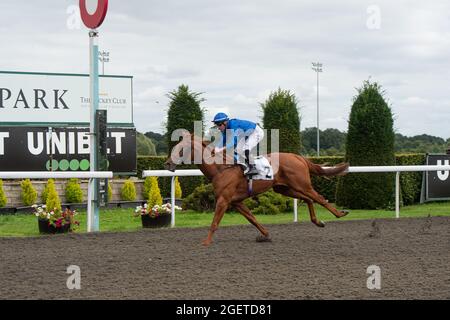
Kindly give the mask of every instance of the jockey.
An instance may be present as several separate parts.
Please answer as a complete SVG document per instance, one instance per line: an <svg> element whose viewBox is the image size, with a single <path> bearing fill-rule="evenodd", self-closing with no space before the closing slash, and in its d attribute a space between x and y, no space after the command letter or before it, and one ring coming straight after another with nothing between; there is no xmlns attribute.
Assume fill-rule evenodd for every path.
<svg viewBox="0 0 450 320"><path fill-rule="evenodd" d="M250 175L258 174L253 161L250 161L250 151L257 146L264 136L264 130L257 124L251 121L236 119L229 119L225 113L218 113L212 121L222 134L222 141L221 145L224 147L216 147L215 152L217 153L229 148L234 147L239 155L241 155L244 150L246 169L243 174ZM232 134L232 138L228 138L230 142L227 145L227 130L230 130Z"/></svg>

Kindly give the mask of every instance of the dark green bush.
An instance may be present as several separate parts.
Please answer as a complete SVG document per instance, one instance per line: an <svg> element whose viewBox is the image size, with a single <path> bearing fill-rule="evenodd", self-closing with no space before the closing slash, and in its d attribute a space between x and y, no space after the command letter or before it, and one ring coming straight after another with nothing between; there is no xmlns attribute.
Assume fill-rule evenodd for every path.
<svg viewBox="0 0 450 320"><path fill-rule="evenodd" d="M204 118L204 111L200 105L205 99L199 97L203 94L201 93L192 92L187 85L180 85L177 90L172 91L168 95L170 100L169 104L169 108L167 116L166 130L167 134L166 137L169 150L168 149L169 154L174 146L179 142L175 141L171 141L173 131L180 129L184 129L192 133L194 132L194 122L199 121L203 122ZM202 132L203 130L203 123L202 125Z"/></svg>
<svg viewBox="0 0 450 320"><path fill-rule="evenodd" d="M282 212L293 211L293 200L289 198L276 193L271 190L253 198L246 199L244 202L254 214L278 214ZM214 211L215 207L215 197L212 184L208 184L206 185L202 185L196 188L193 193L184 199L182 205L183 209L190 209L199 212ZM232 206L227 210L234 210Z"/></svg>
<svg viewBox="0 0 450 320"><path fill-rule="evenodd" d="M258 197L245 199L244 202L249 208L253 214L272 214L270 215L278 214L284 212L288 212L293 210L293 199L282 195L271 190L256 196Z"/></svg>
<svg viewBox="0 0 450 320"><path fill-rule="evenodd" d="M271 93L269 97L261 106L263 110L263 123L264 129L279 129L279 150L270 151L271 141L270 134L267 138L268 153L276 151L283 152L287 152L299 154L301 149L300 134L300 120L297 105L297 100L295 95L286 90L281 90L280 88L276 91Z"/></svg>
<svg viewBox="0 0 450 320"><path fill-rule="evenodd" d="M335 203L336 199L336 188L338 180L338 177L329 177L325 178L325 177L316 176L312 175L311 178L312 183L315 190L331 203ZM344 157L332 156L324 156L322 157L308 157L308 159L317 164L329 166L333 166L344 161Z"/></svg>
<svg viewBox="0 0 450 320"><path fill-rule="evenodd" d="M352 166L388 166L395 165L393 119L391 110L385 100L380 86L376 83L365 81L362 88L358 90L358 95L354 100L350 115L346 145L346 160ZM377 209L384 208L393 209L395 201L395 174L389 173L354 173L342 177L338 180L336 198L338 205L352 209Z"/></svg>
<svg viewBox="0 0 450 320"><path fill-rule="evenodd" d="M422 182L423 172L402 172L400 175L400 181L402 201L403 205L410 205L420 202L420 198ZM396 161L397 165L424 165L426 160L426 154L408 154L404 155L402 154L396 156Z"/></svg>
<svg viewBox="0 0 450 320"><path fill-rule="evenodd" d="M194 190L190 195L184 198L182 205L183 210L188 210L188 209L200 212L210 211L214 211L215 207L215 196L212 184L207 184L205 185L203 184L194 189Z"/></svg>

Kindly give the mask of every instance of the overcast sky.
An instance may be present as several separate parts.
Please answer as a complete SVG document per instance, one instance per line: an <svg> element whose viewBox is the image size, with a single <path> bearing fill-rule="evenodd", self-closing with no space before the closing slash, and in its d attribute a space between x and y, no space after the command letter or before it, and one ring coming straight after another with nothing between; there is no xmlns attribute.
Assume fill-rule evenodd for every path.
<svg viewBox="0 0 450 320"><path fill-rule="evenodd" d="M394 124L396 132L409 136L427 133L447 139L450 135L450 2L446 0L420 1L405 0L385 1L345 0L341 1L325 0L159 0L110 0L109 9L104 23L100 28L100 49L110 51L110 62L105 65L105 74L134 76L134 122L139 132L154 131L162 133L168 102L167 93L174 90L181 84L187 84L194 92L203 92L207 121L217 112L222 111L232 116L261 122L262 112L260 106L276 88L290 90L298 98L301 117L301 129L316 126L316 74L311 68L311 61L323 62L323 71L320 75L320 129L335 128L347 131L350 108L357 88L369 77L383 86L395 117ZM38 1L0 0L0 31L2 42L0 53L0 70L73 73L88 73L88 31L77 16L78 0L42 0Z"/></svg>

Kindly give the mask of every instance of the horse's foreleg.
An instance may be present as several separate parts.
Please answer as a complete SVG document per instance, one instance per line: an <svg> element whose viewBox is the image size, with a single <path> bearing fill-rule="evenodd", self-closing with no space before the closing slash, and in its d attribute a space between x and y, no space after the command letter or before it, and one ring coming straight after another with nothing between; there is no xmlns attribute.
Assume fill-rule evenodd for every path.
<svg viewBox="0 0 450 320"><path fill-rule="evenodd" d="M250 209L242 202L240 202L234 204L235 208L253 225L260 231L264 238L257 239L261 241L264 239L270 239L269 232L257 221L255 216L251 213Z"/></svg>
<svg viewBox="0 0 450 320"><path fill-rule="evenodd" d="M217 200L216 205L214 217L211 225L208 234L207 238L202 241L203 246L207 246L211 244L213 235L216 230L217 230L221 220L227 209L229 204L229 201L228 201L222 197Z"/></svg>

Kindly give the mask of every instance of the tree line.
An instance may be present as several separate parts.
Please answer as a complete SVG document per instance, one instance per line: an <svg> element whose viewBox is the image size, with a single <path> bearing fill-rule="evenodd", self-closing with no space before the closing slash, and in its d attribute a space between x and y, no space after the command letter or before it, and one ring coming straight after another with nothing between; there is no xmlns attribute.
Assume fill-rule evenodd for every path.
<svg viewBox="0 0 450 320"><path fill-rule="evenodd" d="M446 140L440 137L424 134L409 137L398 133L395 133L394 147L395 153L445 153L450 145L450 137ZM337 129L330 128L319 131L320 141L320 156L341 156L345 154L345 144L347 133ZM138 134L137 141L137 149L138 155L155 155L164 156L168 155L167 137L163 134L150 131L143 134ZM317 153L317 131L316 127L310 127L300 131L301 149L300 154L308 156L315 156Z"/></svg>
<svg viewBox="0 0 450 320"><path fill-rule="evenodd" d="M391 110L385 99L385 93L378 83L367 80L358 90L353 99L348 125L348 129L345 133L335 129L320 130L320 155L343 155L345 160L353 166L384 166L395 165L395 153L409 152L413 153L443 153L447 151L450 141L424 134L412 137L407 137L394 132L394 122ZM316 128L310 128L300 131L300 116L297 97L291 91L279 89L271 93L267 99L260 106L263 112L262 125L264 129L279 129L279 151L296 153L308 156L316 156ZM166 133L162 135L154 132L148 132L138 137L138 141L145 139L149 140L147 148L157 154L169 154L171 149L177 142L170 140L171 134L175 129L182 128L194 132L194 121L201 121L203 130L209 119L205 121L205 109L200 106L204 99L201 93L191 91L188 86L182 85L168 94L170 101L165 125ZM383 208L392 208L394 203L394 180L391 174L350 174L339 178L336 190L336 201L339 206L350 208L376 209ZM268 146L270 146L270 137L268 137Z"/></svg>

